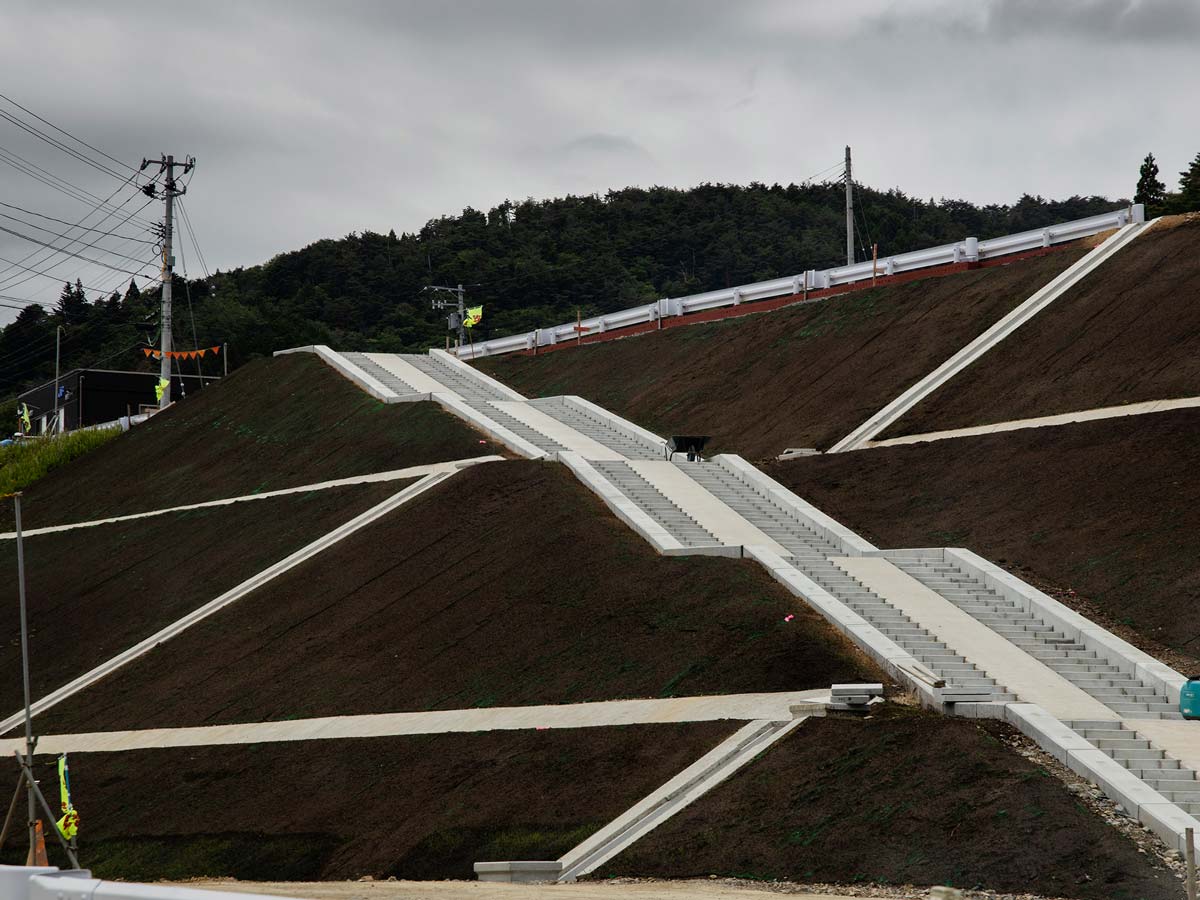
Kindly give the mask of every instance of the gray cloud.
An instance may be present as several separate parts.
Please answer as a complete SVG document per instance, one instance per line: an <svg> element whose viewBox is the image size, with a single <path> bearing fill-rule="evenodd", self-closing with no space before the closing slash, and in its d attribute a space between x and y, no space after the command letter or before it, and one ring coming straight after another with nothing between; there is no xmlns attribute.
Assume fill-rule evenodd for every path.
<svg viewBox="0 0 1200 900"><path fill-rule="evenodd" d="M587 193L630 185L799 180L840 160L844 143L853 145L858 179L880 187L898 186L918 196L961 196L981 202L1010 202L1021 193L1130 195L1140 157L1152 149L1171 178L1200 148L1200 126L1188 115L1200 70L1197 3L1178 0L988 0L864 0L844 5L815 0L611 0L407 0L169 3L8 0L0 11L0 90L118 158L135 162L163 151L200 159L186 202L210 267L250 265L323 237L359 230L417 230L428 218L515 198ZM48 254L30 261L51 274L29 278L0 261L0 294L52 301L66 276L100 288L119 283L125 275ZM0 144L101 197L120 187L116 182L0 121ZM0 163L0 199L75 221L87 208ZM0 258L19 260L31 246L0 234ZM190 272L196 270L195 249L185 243Z"/></svg>

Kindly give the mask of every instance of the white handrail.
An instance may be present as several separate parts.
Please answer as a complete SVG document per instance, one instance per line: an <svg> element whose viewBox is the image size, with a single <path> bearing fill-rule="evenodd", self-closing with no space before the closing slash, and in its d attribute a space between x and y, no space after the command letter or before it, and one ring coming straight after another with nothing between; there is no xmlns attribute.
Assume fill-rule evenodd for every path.
<svg viewBox="0 0 1200 900"><path fill-rule="evenodd" d="M663 298L652 303L585 319L580 324L584 336L600 334L610 330L723 307L854 283L878 276L885 276L953 263L984 260L1054 245L1144 221L1144 208L1140 203L1129 207L1095 216L986 240L969 237L954 243L891 256L874 261L822 270L809 270L798 274L740 286L710 291L679 298ZM483 341L451 351L461 358L472 359L569 342L579 335L576 322L569 322L529 332Z"/></svg>

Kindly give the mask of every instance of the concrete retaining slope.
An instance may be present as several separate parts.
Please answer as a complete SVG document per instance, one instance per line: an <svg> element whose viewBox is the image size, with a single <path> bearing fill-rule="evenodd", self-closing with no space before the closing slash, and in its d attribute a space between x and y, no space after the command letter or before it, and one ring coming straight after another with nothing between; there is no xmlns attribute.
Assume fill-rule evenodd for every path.
<svg viewBox="0 0 1200 900"><path fill-rule="evenodd" d="M760 720L749 723L700 759L560 858L562 869L557 881L572 882L591 872L733 774L763 751L798 727L808 716L804 715L789 721ZM824 715L824 705L813 705L807 715Z"/></svg>
<svg viewBox="0 0 1200 900"><path fill-rule="evenodd" d="M1132 223L1123 227L943 363L829 449L833 453L857 449L889 427L917 404L977 360L1090 274L1105 261L1155 223Z"/></svg>

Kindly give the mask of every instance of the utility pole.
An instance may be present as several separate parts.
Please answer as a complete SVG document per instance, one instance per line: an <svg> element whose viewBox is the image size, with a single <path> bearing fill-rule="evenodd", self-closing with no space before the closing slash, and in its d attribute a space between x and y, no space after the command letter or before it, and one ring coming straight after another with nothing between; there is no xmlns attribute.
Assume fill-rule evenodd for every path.
<svg viewBox="0 0 1200 900"><path fill-rule="evenodd" d="M853 199L852 192L851 149L848 144L845 148L845 201L846 223L846 247L847 265L853 265L855 261L854 246Z"/></svg>
<svg viewBox="0 0 1200 900"><path fill-rule="evenodd" d="M55 369L54 396L54 429L58 429L59 419L59 371L60 357L61 337L62 325L56 327L56 346ZM59 429L60 434L63 429Z"/></svg>
<svg viewBox="0 0 1200 900"><path fill-rule="evenodd" d="M17 492L12 495L14 503L18 573L20 635L25 716L26 762L32 772L35 743L32 728L31 699L29 665L29 655L28 620L25 587L25 575L21 510L21 492ZM34 792L31 788L28 792L28 824L30 857L32 862L36 841L36 826L37 812Z"/></svg>
<svg viewBox="0 0 1200 900"><path fill-rule="evenodd" d="M464 288L460 282L457 287L435 286L425 286L421 292L430 291L437 293L447 293L456 296L456 300L443 299L435 296L432 300L432 308L436 310L450 308L456 306L457 314L457 322L453 312L448 318L448 330L457 330L458 338L458 346L462 347L465 341L465 311Z"/></svg>
<svg viewBox="0 0 1200 900"><path fill-rule="evenodd" d="M159 409L164 408L171 403L170 379L171 375L171 363L169 354L172 349L172 290L174 258L172 254L174 198L186 193L186 186L178 186L175 177L175 168L181 168L184 175L195 166L195 158L189 157L183 162L177 162L172 155L160 156L158 175L165 174L162 193L165 203L163 234L160 382L166 382L159 403ZM141 189L150 197L158 196L155 183L150 182ZM143 171L152 164L152 160L143 159L141 167Z"/></svg>

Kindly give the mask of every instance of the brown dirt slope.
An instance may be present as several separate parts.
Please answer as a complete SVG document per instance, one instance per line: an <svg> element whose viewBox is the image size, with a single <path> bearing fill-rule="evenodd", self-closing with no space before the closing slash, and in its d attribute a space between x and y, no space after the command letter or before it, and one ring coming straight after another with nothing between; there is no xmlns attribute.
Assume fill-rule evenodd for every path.
<svg viewBox="0 0 1200 900"><path fill-rule="evenodd" d="M99 877L143 880L231 875L243 879L342 879L362 876L473 879L473 862L490 859L554 859L722 741L738 724L715 723L438 735L72 755L72 789L83 820L81 861ZM41 782L52 784L56 776L47 765ZM2 858L13 862L23 847Z"/></svg>
<svg viewBox="0 0 1200 900"><path fill-rule="evenodd" d="M1200 215L1171 227L1155 226L980 360L921 403L884 434L891 437L1151 400L1200 395Z"/></svg>
<svg viewBox="0 0 1200 900"><path fill-rule="evenodd" d="M559 464L518 461L482 465L456 477L131 665L123 674L106 680L45 714L47 733L297 718L310 716L813 688L880 675L823 620L784 590L751 560L660 557Z"/></svg>
<svg viewBox="0 0 1200 900"><path fill-rule="evenodd" d="M768 466L769 474L864 536L885 547L964 546L1023 574L1092 599L1115 621L1132 627L1145 636L1196 655L1200 645L1194 612L1200 591L1200 484L1194 475L1200 464L1200 411L1179 411L816 457Z"/></svg>
<svg viewBox="0 0 1200 900"><path fill-rule="evenodd" d="M35 698L69 681L343 523L403 487L403 482L319 491L26 538L25 549L30 627L31 681ZM0 718L16 711L22 702L17 588L14 577L6 577L0 590L0 633L6 636L0 648ZM0 571L16 573L15 542L0 541ZM11 503L5 500L2 508L11 521Z"/></svg>
<svg viewBox="0 0 1200 900"><path fill-rule="evenodd" d="M504 356L480 361L478 366L528 395L579 394L661 434L700 433L713 435L715 449L737 452L753 459L773 457L789 446L828 447L1083 255L1084 249L1072 247L1043 257L885 288L867 290L765 314L665 330L654 334L530 357Z"/></svg>
<svg viewBox="0 0 1200 900"><path fill-rule="evenodd" d="M1174 898L1181 896L1178 880L1164 868L1153 866L1135 844L1080 805L1061 783L996 740L1007 727L902 710L865 720L811 719L748 767L645 837L601 869L596 875L683 877L712 874L809 882L867 882L933 884L1099 900Z"/></svg>
<svg viewBox="0 0 1200 900"><path fill-rule="evenodd" d="M55 472L31 488L26 498L27 527L59 524L137 512L502 451L493 445L480 445L481 436L433 403L383 404L370 397L311 354L294 354L248 364L223 382L205 389L92 453Z"/></svg>

